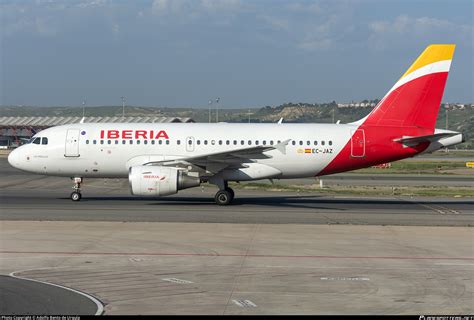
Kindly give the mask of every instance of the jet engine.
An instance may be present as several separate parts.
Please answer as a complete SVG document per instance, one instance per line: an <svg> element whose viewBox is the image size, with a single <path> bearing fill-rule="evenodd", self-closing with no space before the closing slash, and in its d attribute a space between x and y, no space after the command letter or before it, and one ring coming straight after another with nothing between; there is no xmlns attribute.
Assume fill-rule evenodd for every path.
<svg viewBox="0 0 474 320"><path fill-rule="evenodd" d="M160 166L132 166L129 170L129 180L131 192L134 195L147 196L165 196L177 193L179 190L199 186L200 184L200 178L198 177L191 176L186 172L177 168Z"/></svg>

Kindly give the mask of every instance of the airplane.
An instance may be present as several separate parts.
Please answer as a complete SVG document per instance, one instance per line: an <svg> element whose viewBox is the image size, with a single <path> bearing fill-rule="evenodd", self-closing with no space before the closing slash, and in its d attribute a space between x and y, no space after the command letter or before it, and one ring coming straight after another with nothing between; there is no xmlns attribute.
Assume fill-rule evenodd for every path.
<svg viewBox="0 0 474 320"><path fill-rule="evenodd" d="M13 167L36 174L69 177L75 181L70 198L74 201L82 200L81 185L84 178L128 178L131 194L139 196L160 197L175 194L180 190L199 186L203 183L215 184L219 189L214 198L217 205L229 205L234 198L234 192L228 185L229 181L247 181L265 179L285 179L323 176L395 161L455 145L464 142L463 133L435 128L436 121L455 48L453 44L430 44L368 115L359 121L345 124L328 124L252 123L80 123L57 126L40 131L27 143L9 153L8 161Z"/></svg>

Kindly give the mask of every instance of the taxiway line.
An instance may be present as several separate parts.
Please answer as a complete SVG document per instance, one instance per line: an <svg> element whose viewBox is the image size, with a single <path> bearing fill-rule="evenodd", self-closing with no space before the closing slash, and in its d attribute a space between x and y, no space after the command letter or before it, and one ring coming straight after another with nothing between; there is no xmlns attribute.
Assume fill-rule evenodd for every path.
<svg viewBox="0 0 474 320"><path fill-rule="evenodd" d="M474 257L434 257L418 256L414 257L404 256L341 256L319 255L270 255L248 254L220 254L192 253L170 253L146 252L142 253L134 252L90 252L86 253L82 252L42 251L0 251L0 254L35 254L58 255L85 256L91 255L92 256L100 255L115 256L167 256L200 257L239 257L262 258L277 258L300 259L361 259L406 260L461 260L474 261Z"/></svg>

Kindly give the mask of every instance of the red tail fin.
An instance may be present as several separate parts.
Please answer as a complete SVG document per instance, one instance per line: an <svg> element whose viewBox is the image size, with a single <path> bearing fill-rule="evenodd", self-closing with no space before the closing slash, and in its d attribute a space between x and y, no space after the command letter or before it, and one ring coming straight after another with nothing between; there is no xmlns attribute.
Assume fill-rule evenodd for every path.
<svg viewBox="0 0 474 320"><path fill-rule="evenodd" d="M385 96L372 112L364 119L363 124L369 125L408 127L417 127L434 130L435 125L454 51L456 45L448 44L429 45L425 50Z"/></svg>

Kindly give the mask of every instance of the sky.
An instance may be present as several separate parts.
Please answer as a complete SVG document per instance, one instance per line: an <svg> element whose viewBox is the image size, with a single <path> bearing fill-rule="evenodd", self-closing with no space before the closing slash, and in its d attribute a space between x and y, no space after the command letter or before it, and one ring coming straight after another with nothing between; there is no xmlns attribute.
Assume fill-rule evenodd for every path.
<svg viewBox="0 0 474 320"><path fill-rule="evenodd" d="M57 1L53 0L17 1L0 0L0 105L79 106L85 98L88 106L121 105L121 96L126 96L128 106L207 107L209 99L220 98L219 106L225 108L256 107L294 102L358 101L382 97L424 49L430 43L456 43L457 47L444 97L445 102L474 103L474 50L474 0L338 0L320 1L298 0L115 0Z"/></svg>

